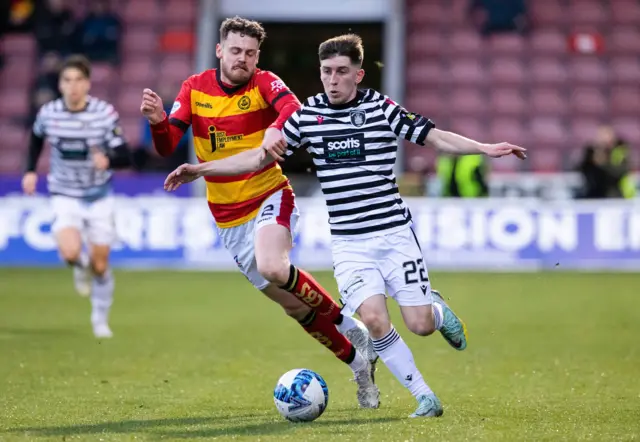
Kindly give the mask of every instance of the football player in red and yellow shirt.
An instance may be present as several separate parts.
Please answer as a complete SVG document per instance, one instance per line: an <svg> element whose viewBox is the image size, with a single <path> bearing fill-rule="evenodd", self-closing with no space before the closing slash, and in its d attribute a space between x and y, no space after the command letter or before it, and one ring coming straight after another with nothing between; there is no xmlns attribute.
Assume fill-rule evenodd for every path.
<svg viewBox="0 0 640 442"><path fill-rule="evenodd" d="M342 315L339 307L324 288L307 273L291 264L289 255L299 213L290 184L277 161L267 156L256 172L206 178L208 204L217 225L220 237L243 273L256 288L281 305L287 314L297 320L306 331L353 369L358 386L358 400L362 408L378 408L379 392L373 381L374 364L377 358L365 327L357 320ZM261 24L240 17L224 20L220 29L220 42L216 47L216 54L220 61L220 68L208 70L190 77L184 82L169 116L164 113L162 99L148 88L143 93L141 112L150 122L155 149L162 156L170 155L189 126L192 127L197 158L201 162L222 159L261 146L266 149L271 144L283 142L281 130L289 116L300 108L300 102L279 77L270 72L257 69L260 45L266 36Z"/></svg>

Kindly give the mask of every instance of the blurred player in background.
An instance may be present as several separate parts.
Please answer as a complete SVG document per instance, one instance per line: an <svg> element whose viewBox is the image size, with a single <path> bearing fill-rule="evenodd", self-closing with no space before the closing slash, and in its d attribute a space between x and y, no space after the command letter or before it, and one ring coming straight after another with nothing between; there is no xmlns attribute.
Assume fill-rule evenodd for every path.
<svg viewBox="0 0 640 442"><path fill-rule="evenodd" d="M378 408L379 392L373 381L374 365L377 359L366 328L359 321L342 315L339 307L324 288L309 274L291 264L289 254L299 214L289 181L274 158L266 158L255 171L245 174L235 174L207 179L207 199L223 242L248 280L268 297L281 305L287 314L297 320L309 334L331 350L353 370L358 387L358 401L362 408ZM281 131L285 121L300 108L300 102L279 77L270 72L257 69L260 46L266 36L263 27L256 22L237 17L223 21L220 30L220 42L216 47L216 54L220 61L220 68L208 70L186 79L168 117L163 110L162 100L155 92L145 89L140 111L150 122L155 149L163 156L170 155L188 127L192 126L197 157L202 162L228 157L260 145L266 146L283 139Z"/></svg>
<svg viewBox="0 0 640 442"><path fill-rule="evenodd" d="M28 152L26 172L21 183L25 194L35 194L37 181L36 167L46 138L51 146L50 170L48 176L48 189L55 218L52 228L57 242L61 258L73 267L75 287L79 294L86 296L91 295L92 312L91 319L94 335L100 338L112 337L112 332L108 323L109 312L113 301L114 279L109 267L110 248L115 238L114 211L114 201L111 192L112 168L127 167L130 163L129 151L119 125L119 115L111 104L89 95L91 67L89 62L84 56L72 56L65 60L60 72L59 87L63 97L45 104L40 108L33 126ZM88 254L83 251L83 235L88 241Z"/></svg>
<svg viewBox="0 0 640 442"><path fill-rule="evenodd" d="M482 144L453 133L435 129L434 123L421 115L409 112L384 95L370 89L357 90L364 76L362 66L364 51L360 37L351 34L333 38L320 45L321 80L326 92L309 98L286 122L283 130L285 141L278 140L227 159L196 165L183 165L169 175L166 182L167 189L171 190L200 176L208 177L238 173L251 173L267 158L277 158L298 148L307 148L312 155L329 212L335 277L341 293L345 315L358 314L369 330L376 352L394 375L417 399L418 407L411 417L433 417L442 415L443 410L439 400L424 380L417 368L411 351L390 322L385 293L398 302L407 328L422 337L439 330L447 342L457 350L464 350L467 344L466 329L437 291L432 291L423 254L413 229L410 211L399 194L393 170L398 148L397 136L422 146L427 142L441 151L453 154L484 154L495 158L511 154L524 158L524 149L507 143Z"/></svg>

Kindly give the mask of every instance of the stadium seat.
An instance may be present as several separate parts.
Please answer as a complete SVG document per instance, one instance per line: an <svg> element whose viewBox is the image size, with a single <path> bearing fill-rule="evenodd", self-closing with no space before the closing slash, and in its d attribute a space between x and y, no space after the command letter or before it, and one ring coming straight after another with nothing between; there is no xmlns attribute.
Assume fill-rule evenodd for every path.
<svg viewBox="0 0 640 442"><path fill-rule="evenodd" d="M611 79L614 85L622 85L626 84L633 85L637 85L640 77L640 61L637 56L628 56L626 57L616 57L611 59L610 66Z"/></svg>
<svg viewBox="0 0 640 442"><path fill-rule="evenodd" d="M463 116L459 117L455 116L452 120L450 127L445 128L445 130L450 130L470 138L483 142L489 142L490 140L486 126L480 118L468 117Z"/></svg>
<svg viewBox="0 0 640 442"><path fill-rule="evenodd" d="M110 64L106 63L92 63L92 69L91 78L93 86L100 85L107 86L117 81L118 77L117 69Z"/></svg>
<svg viewBox="0 0 640 442"><path fill-rule="evenodd" d="M534 26L538 28L563 25L566 21L566 9L563 7L562 0L546 0L542 1L532 1L527 3Z"/></svg>
<svg viewBox="0 0 640 442"><path fill-rule="evenodd" d="M567 40L567 36L559 30L555 29L540 29L532 34L529 41L530 47L534 54L535 55L540 55L549 56L566 54L568 45Z"/></svg>
<svg viewBox="0 0 640 442"><path fill-rule="evenodd" d="M450 53L452 57L463 55L478 55L483 51L484 47L483 42L478 32L472 29L465 30L459 30L454 32L447 40L447 49Z"/></svg>
<svg viewBox="0 0 640 442"><path fill-rule="evenodd" d="M140 57L139 59L127 60L122 66L120 72L121 78L125 78L127 82L131 84L135 83L139 84L144 83L151 85L155 80L157 73L156 67L152 65L152 60L148 57Z"/></svg>
<svg viewBox="0 0 640 442"><path fill-rule="evenodd" d="M636 0L616 0L610 2L611 12L612 12L613 22L619 25L637 25L640 21L640 3Z"/></svg>
<svg viewBox="0 0 640 442"><path fill-rule="evenodd" d="M193 72L193 67L190 56L186 55L169 55L164 57L160 65L160 76L167 81L182 81L189 77Z"/></svg>
<svg viewBox="0 0 640 442"><path fill-rule="evenodd" d="M462 59L452 60L450 67L449 74L454 86L471 85L481 86L486 84L487 80L487 75L483 64L480 60L473 58L460 58Z"/></svg>
<svg viewBox="0 0 640 442"><path fill-rule="evenodd" d="M545 57L543 58L533 58L529 64L528 71L532 83L542 85L564 85L567 78L567 72L562 63L558 58Z"/></svg>
<svg viewBox="0 0 640 442"><path fill-rule="evenodd" d="M519 58L513 57L515 58L494 58L490 64L491 82L496 85L519 85L523 84L527 76L524 66Z"/></svg>
<svg viewBox="0 0 640 442"><path fill-rule="evenodd" d="M571 0L569 5L568 14L567 14L572 23L577 24L602 25L608 22L609 18L609 10L604 6L600 0Z"/></svg>
<svg viewBox="0 0 640 442"><path fill-rule="evenodd" d="M603 61L599 57L587 56L576 56L571 59L569 63L569 79L572 84L585 84L602 87L607 84L608 76L607 70Z"/></svg>
<svg viewBox="0 0 640 442"><path fill-rule="evenodd" d="M36 51L36 42L35 38L27 34L9 34L3 36L0 40L2 44L2 50L7 56L11 56L15 55L20 56L26 56L31 57Z"/></svg>
<svg viewBox="0 0 640 442"><path fill-rule="evenodd" d="M608 101L600 89L594 88L577 88L572 91L571 98L571 108L574 115L590 115L604 117L608 114Z"/></svg>
<svg viewBox="0 0 640 442"><path fill-rule="evenodd" d="M623 138L633 147L637 149L640 144L640 126L638 123L638 117L636 116L634 117L621 117L613 119L612 124L614 128L620 135Z"/></svg>
<svg viewBox="0 0 640 442"><path fill-rule="evenodd" d="M451 19L448 9L442 2L429 2L428 7L425 7L423 0L408 0L406 4L406 15L410 25L419 27L422 26L435 26L433 27L445 26L450 23Z"/></svg>
<svg viewBox="0 0 640 442"><path fill-rule="evenodd" d="M613 88L611 94L611 114L615 116L640 116L640 88L637 84L636 86L618 87Z"/></svg>
<svg viewBox="0 0 640 442"><path fill-rule="evenodd" d="M408 66L406 76L408 89L421 88L438 88L445 79L446 75L445 72L440 63L434 63L432 60L427 59L412 63Z"/></svg>
<svg viewBox="0 0 640 442"><path fill-rule="evenodd" d="M454 88L450 96L446 98L447 108L451 115L470 116L480 115L486 111L487 107L487 100L484 98L479 89L475 88Z"/></svg>
<svg viewBox="0 0 640 442"><path fill-rule="evenodd" d="M608 48L609 52L613 54L639 56L640 54L640 30L636 27L620 27L613 29L609 37Z"/></svg>
<svg viewBox="0 0 640 442"><path fill-rule="evenodd" d="M147 54L155 52L159 42L159 37L155 30L151 27L143 26L131 26L124 34L122 45L122 49L125 54L130 53L143 53Z"/></svg>
<svg viewBox="0 0 640 442"><path fill-rule="evenodd" d="M534 117L529 125L530 135L536 146L546 146L550 145L557 146L563 146L567 139L567 134L565 128L557 118L541 117Z"/></svg>
<svg viewBox="0 0 640 442"><path fill-rule="evenodd" d="M9 87L13 88L30 89L31 85L34 80L34 70L31 66L31 58L24 56L13 56L8 57L7 61L0 71L0 85L5 88Z"/></svg>
<svg viewBox="0 0 640 442"><path fill-rule="evenodd" d="M0 116L7 118L19 118L26 117L29 111L28 94L24 89L8 87L6 87L0 91L0 95L2 98L0 101Z"/></svg>
<svg viewBox="0 0 640 442"><path fill-rule="evenodd" d="M510 117L497 117L492 120L489 126L489 139L493 142L499 142L506 141L527 147L527 145L530 141L528 134L528 130L522 123L521 119Z"/></svg>
<svg viewBox="0 0 640 442"><path fill-rule="evenodd" d="M489 42L489 49L491 54L514 56L522 56L525 49L525 39L519 35L514 33L509 34L496 34L490 37Z"/></svg>
<svg viewBox="0 0 640 442"><path fill-rule="evenodd" d="M163 19L165 23L193 26L195 22L196 12L196 8L194 2L192 2L181 0L168 0L164 10Z"/></svg>
<svg viewBox="0 0 640 442"><path fill-rule="evenodd" d="M569 147L582 148L593 141L597 133L597 129L601 125L602 120L598 118L579 116L573 118L570 124L570 138Z"/></svg>
<svg viewBox="0 0 640 442"><path fill-rule="evenodd" d="M412 58L427 57L437 56L443 53L447 50L448 43L445 39L442 33L431 29L418 29L406 40L408 56Z"/></svg>
<svg viewBox="0 0 640 442"><path fill-rule="evenodd" d="M156 0L137 0L135 1L130 1L125 3L124 12L124 19L128 24L139 23L146 23L156 25L162 19L162 15L159 4Z"/></svg>
<svg viewBox="0 0 640 442"><path fill-rule="evenodd" d="M496 87L492 89L491 95L490 106L493 113L499 115L522 116L525 112L528 105L524 100L522 92L516 88L500 88Z"/></svg>
<svg viewBox="0 0 640 442"><path fill-rule="evenodd" d="M567 99L565 95L565 88L541 87L532 90L529 101L531 113L538 116L545 117L560 117L565 116L568 112L568 108Z"/></svg>
<svg viewBox="0 0 640 442"><path fill-rule="evenodd" d="M562 166L564 153L560 144L553 144L546 143L542 144L537 144L531 149L526 162L528 167L534 172L543 173L548 173L555 172L562 169Z"/></svg>

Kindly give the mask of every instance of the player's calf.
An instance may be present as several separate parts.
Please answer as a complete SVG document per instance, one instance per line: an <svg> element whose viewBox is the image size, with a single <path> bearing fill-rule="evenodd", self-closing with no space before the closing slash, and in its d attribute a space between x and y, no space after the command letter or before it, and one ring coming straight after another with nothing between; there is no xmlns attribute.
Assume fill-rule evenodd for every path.
<svg viewBox="0 0 640 442"><path fill-rule="evenodd" d="M425 305L421 306L402 306L401 309L405 324L410 331L420 336L428 336L434 333L438 328L436 322L436 315L441 314L434 309L431 305Z"/></svg>
<svg viewBox="0 0 640 442"><path fill-rule="evenodd" d="M56 238L57 240L59 253L61 258L70 265L77 266L82 266L82 239L79 231L74 228L64 228L56 233Z"/></svg>

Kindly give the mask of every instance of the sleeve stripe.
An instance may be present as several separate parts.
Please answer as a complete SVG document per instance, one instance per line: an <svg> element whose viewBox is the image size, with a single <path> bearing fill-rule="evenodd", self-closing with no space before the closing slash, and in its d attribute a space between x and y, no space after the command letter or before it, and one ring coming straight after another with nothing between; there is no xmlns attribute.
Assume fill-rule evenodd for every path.
<svg viewBox="0 0 640 442"><path fill-rule="evenodd" d="M388 121L393 122L394 122L400 112L400 111L399 107L395 107L391 112L388 118Z"/></svg>
<svg viewBox="0 0 640 442"><path fill-rule="evenodd" d="M276 103L281 99L288 95L291 95L292 93L290 90L286 90L277 95L272 101L271 104L272 107L275 107Z"/></svg>
<svg viewBox="0 0 640 442"><path fill-rule="evenodd" d="M180 129L183 133L187 131L189 126L188 124L176 118L170 118L169 121L170 124Z"/></svg>
<svg viewBox="0 0 640 442"><path fill-rule="evenodd" d="M435 127L435 125L431 120L427 120L426 124L425 125L420 132L417 138L416 143L416 144L424 146L426 138L430 130Z"/></svg>
<svg viewBox="0 0 640 442"><path fill-rule="evenodd" d="M406 135L406 139L410 140L411 142L415 142L415 140L413 138L414 133L416 128L414 125L411 125L408 130Z"/></svg>

